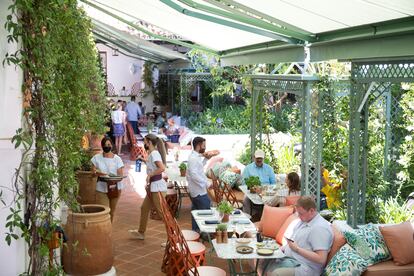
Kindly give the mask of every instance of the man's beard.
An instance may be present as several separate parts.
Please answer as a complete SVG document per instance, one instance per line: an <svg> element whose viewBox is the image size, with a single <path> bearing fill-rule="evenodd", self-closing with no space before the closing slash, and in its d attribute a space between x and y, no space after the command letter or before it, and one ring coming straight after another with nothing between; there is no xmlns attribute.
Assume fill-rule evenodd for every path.
<svg viewBox="0 0 414 276"><path fill-rule="evenodd" d="M200 154L204 154L205 153L205 149L200 149L199 152Z"/></svg>

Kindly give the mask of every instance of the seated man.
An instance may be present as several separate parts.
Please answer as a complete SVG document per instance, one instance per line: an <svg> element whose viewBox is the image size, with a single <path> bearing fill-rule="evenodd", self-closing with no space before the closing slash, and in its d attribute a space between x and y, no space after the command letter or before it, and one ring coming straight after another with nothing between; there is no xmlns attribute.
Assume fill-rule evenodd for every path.
<svg viewBox="0 0 414 276"><path fill-rule="evenodd" d="M303 196L296 202L296 208L300 221L293 229L293 233L291 237L286 237L288 243L280 248L285 255L294 259L301 265L297 267L283 267L283 261L270 261L266 275L321 275L326 264L328 254L332 245L333 239L333 234L331 224L318 214L316 208L316 204L313 198L309 196Z"/></svg>
<svg viewBox="0 0 414 276"><path fill-rule="evenodd" d="M264 159L265 155L264 151L259 149L255 151L254 158L254 162L246 166L242 174L243 180L251 176L258 176L260 179L262 185L276 185L276 179L272 167L264 163ZM253 204L249 198L245 197L243 204L243 212L253 215L253 211L257 212L260 219L260 212L259 208L252 208Z"/></svg>

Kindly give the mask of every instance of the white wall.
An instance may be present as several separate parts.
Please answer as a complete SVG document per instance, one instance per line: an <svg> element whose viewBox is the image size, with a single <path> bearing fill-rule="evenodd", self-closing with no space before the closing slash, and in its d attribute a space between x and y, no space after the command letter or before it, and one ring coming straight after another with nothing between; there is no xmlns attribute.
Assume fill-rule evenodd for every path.
<svg viewBox="0 0 414 276"><path fill-rule="evenodd" d="M0 186L2 186L3 196L7 204L10 204L13 197L12 193L8 188L12 189L12 177L15 169L19 164L21 157L21 152L19 149L15 150L10 138L15 134L16 130L21 127L22 99L21 87L22 81L22 72L14 67L5 65L4 67L0 65L0 176ZM13 241L9 247L5 242L6 222L6 218L9 214L9 207L5 208L0 202L0 268L0 276L18 275L24 271L26 260L26 249L25 243L21 240ZM4 25L6 17L8 14L8 7L12 2L11 0L0 1L0 62L5 56L6 52L12 53L16 50L16 46L7 43L6 32Z"/></svg>
<svg viewBox="0 0 414 276"><path fill-rule="evenodd" d="M131 91L132 85L137 82L142 83L142 78L144 62L145 61L141 60L132 58L126 56L121 53L118 53L118 56L113 56L113 50L105 45L101 44L97 44L97 47L100 52L107 52L107 82L113 84L117 93L125 86L128 91ZM153 100L155 99L151 93L144 97L142 97L139 93L136 97L136 102L142 102L146 108L146 112L151 112L154 105ZM130 101L130 96L122 97L117 96L115 97L109 97L116 101L119 99L128 102ZM133 75L130 71L131 64L137 64L137 70Z"/></svg>
<svg viewBox="0 0 414 276"><path fill-rule="evenodd" d="M134 83L138 82L141 83L141 78L143 69L144 61L126 56L118 52L118 56L113 56L113 50L105 45L101 44L97 44L97 48L98 48L100 52L107 52L107 82L113 84L115 88L115 92L119 92L124 85L130 91ZM131 64L137 64L137 70L133 75L130 71Z"/></svg>

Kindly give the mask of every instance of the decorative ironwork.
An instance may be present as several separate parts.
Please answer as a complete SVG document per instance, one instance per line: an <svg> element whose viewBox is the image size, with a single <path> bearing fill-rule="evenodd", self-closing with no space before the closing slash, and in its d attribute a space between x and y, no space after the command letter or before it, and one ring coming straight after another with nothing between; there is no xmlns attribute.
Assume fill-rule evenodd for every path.
<svg viewBox="0 0 414 276"><path fill-rule="evenodd" d="M385 134L384 157L384 173L387 180L391 182L395 174L390 171L390 164L395 162L398 157L398 148L401 138L396 131L393 131L394 123L400 111L399 98L392 94L390 90L393 84L398 84L401 82L414 82L414 60L395 60L397 61L352 62L351 76L353 84L350 93L350 133L349 162L348 193L347 197L348 203L347 218L348 224L354 227L365 222L366 194L365 195L368 169L367 167L369 106L381 99L385 104L386 121ZM371 95L368 101L363 101L368 87L374 81L374 87L371 91ZM358 110L363 102L362 110Z"/></svg>
<svg viewBox="0 0 414 276"><path fill-rule="evenodd" d="M294 94L301 107L302 133L302 152L301 169L302 193L315 196L319 207L320 199L320 189L321 175L320 171L322 142L322 136L321 127L322 123L321 102L321 94L312 91L312 83L318 80L316 76L294 75L249 75L252 79L253 86L252 95L251 139L251 149L252 155L256 148L256 140L262 143L262 125L263 121L261 109L265 101L269 101L270 96L273 103L277 102L286 93Z"/></svg>

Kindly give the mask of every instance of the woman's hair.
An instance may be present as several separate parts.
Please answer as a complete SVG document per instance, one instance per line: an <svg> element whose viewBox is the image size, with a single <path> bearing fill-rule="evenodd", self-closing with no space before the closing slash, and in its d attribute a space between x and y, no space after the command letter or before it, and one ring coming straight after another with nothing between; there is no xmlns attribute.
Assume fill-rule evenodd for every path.
<svg viewBox="0 0 414 276"><path fill-rule="evenodd" d="M166 165L166 147L164 141L155 135L153 134L148 134L144 137L149 141L150 141L153 146L156 147L161 156L163 164Z"/></svg>
<svg viewBox="0 0 414 276"><path fill-rule="evenodd" d="M299 176L296 172L292 172L287 175L288 183L289 192L294 191L300 191L300 180Z"/></svg>
<svg viewBox="0 0 414 276"><path fill-rule="evenodd" d="M105 147L106 141L110 141L111 143L112 148L113 146L112 141L110 137L106 136L101 140L101 146L103 149L104 145Z"/></svg>

